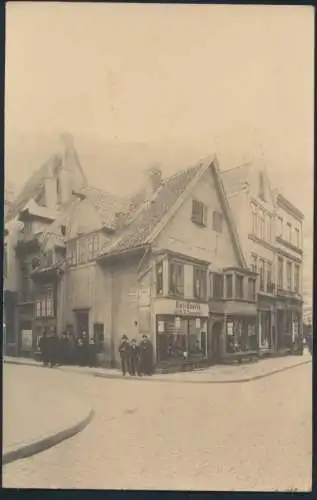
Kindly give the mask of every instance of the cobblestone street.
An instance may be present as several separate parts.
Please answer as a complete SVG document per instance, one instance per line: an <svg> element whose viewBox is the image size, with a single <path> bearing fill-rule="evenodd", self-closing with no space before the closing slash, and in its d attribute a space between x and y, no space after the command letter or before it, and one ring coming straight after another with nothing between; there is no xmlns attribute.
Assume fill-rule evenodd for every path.
<svg viewBox="0 0 317 500"><path fill-rule="evenodd" d="M309 490L311 486L312 424L311 384L312 364L306 364L251 383L217 385L176 383L172 384L129 382L81 376L75 373L56 374L56 383L64 382L70 390L82 391L83 398L91 402L96 412L95 418L82 433L38 455L9 464L3 468L3 486L10 487L138 489L223 490ZM19 367L20 370L33 371L35 376L41 375L45 384L45 372L28 367Z"/></svg>

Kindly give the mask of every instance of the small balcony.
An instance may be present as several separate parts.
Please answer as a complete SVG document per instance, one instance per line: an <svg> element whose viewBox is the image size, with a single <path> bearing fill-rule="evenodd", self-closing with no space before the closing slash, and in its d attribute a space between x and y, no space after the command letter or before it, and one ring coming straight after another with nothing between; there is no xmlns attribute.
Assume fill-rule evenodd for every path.
<svg viewBox="0 0 317 500"><path fill-rule="evenodd" d="M58 279L62 275L64 271L64 263L65 261L60 254L56 254L52 249L41 255L41 256L38 260L37 265L33 267L33 270L31 274L33 281L50 281Z"/></svg>

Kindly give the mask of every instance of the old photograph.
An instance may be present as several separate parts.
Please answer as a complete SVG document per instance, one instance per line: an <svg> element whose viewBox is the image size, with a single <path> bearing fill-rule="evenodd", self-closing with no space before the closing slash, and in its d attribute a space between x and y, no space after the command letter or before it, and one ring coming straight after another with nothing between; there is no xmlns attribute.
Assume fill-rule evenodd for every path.
<svg viewBox="0 0 317 500"><path fill-rule="evenodd" d="M312 491L313 220L314 162L314 8L305 6L288 6L55 2L11 2L6 3L4 236L3 241L3 488L286 492Z"/></svg>

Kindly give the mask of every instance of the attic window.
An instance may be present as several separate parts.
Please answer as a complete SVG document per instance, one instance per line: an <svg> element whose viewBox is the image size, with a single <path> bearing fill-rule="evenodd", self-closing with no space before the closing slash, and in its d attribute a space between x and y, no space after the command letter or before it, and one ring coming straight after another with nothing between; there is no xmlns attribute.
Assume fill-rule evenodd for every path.
<svg viewBox="0 0 317 500"><path fill-rule="evenodd" d="M191 218L193 222L199 225L203 226L207 226L207 206L203 203L197 200L193 199L192 204L192 216Z"/></svg>
<svg viewBox="0 0 317 500"><path fill-rule="evenodd" d="M263 201L265 201L265 197L264 182L264 177L263 172L260 172L259 177L259 198Z"/></svg>

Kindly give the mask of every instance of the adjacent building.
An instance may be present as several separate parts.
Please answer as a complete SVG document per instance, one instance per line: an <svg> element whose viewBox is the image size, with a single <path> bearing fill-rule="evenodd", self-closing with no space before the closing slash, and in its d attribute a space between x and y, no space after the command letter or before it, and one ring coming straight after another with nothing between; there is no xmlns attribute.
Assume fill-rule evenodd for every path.
<svg viewBox="0 0 317 500"><path fill-rule="evenodd" d="M238 229L241 243L250 270L259 272L259 277L257 293L257 305L258 311L257 328L259 350L263 354L290 347L295 334L301 333L302 313L302 229L303 215L283 195L272 190L266 168L250 163L222 172L222 176Z"/></svg>

